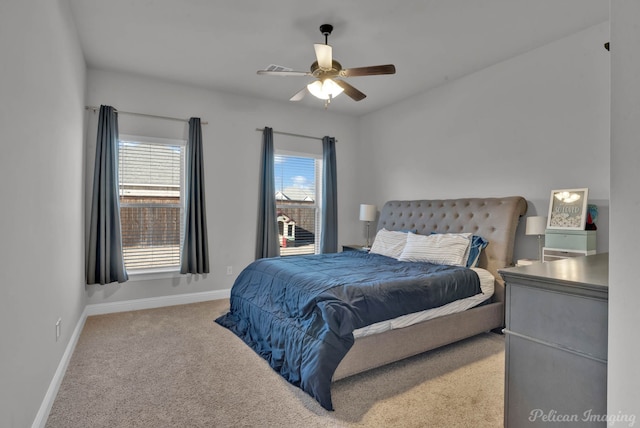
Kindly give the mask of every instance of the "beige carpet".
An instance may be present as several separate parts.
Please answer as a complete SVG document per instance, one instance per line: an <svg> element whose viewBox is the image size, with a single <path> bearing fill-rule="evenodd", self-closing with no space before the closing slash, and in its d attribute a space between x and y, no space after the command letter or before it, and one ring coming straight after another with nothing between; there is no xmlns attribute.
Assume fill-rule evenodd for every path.
<svg viewBox="0 0 640 428"><path fill-rule="evenodd" d="M305 393L286 382L236 336L212 321L228 310L228 300L209 302L89 317L82 332L48 419L47 427L336 427L497 427L503 424L504 343L502 336L488 333L419 356L334 383L332 393L335 412L327 411Z"/></svg>

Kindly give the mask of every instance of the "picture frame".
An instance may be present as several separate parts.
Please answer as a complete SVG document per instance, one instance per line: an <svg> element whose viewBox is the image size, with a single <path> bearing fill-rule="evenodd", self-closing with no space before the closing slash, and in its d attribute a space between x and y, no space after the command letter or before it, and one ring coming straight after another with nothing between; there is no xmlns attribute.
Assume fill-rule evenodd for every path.
<svg viewBox="0 0 640 428"><path fill-rule="evenodd" d="M585 230L587 215L588 193L588 188L576 188L572 189L566 189L552 190L550 199L549 210L547 220L547 229L578 230Z"/></svg>

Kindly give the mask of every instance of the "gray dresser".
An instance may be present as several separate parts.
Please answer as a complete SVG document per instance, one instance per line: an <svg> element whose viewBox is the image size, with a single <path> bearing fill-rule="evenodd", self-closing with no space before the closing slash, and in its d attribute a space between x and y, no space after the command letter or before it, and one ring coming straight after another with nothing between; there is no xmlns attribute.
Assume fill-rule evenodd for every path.
<svg viewBox="0 0 640 428"><path fill-rule="evenodd" d="M606 427L607 341L608 315L608 253L577 257L545 263L537 263L527 266L504 269L499 272L506 282L505 427Z"/></svg>

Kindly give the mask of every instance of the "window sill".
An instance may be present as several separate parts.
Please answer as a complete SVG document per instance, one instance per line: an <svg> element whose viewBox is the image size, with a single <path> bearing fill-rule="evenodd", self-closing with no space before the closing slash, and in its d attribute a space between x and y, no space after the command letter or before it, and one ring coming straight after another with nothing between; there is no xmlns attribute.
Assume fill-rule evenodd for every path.
<svg viewBox="0 0 640 428"><path fill-rule="evenodd" d="M151 269L141 269L131 270L127 271L128 276L130 281L141 281L161 279L165 279L178 278L183 276L180 272L178 267L169 267L171 268Z"/></svg>

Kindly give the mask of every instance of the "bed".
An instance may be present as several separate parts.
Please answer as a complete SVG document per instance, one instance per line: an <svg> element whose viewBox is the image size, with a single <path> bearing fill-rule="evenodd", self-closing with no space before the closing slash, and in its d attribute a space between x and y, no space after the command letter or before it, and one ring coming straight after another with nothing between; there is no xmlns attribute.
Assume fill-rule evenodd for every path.
<svg viewBox="0 0 640 428"><path fill-rule="evenodd" d="M378 233L402 233L417 241L466 233L484 238L489 243L479 254L477 268L493 275L493 293L490 299L471 308L381 332L354 337L354 333L370 325L402 318L406 315L432 311L464 299L483 294L485 289L476 270L461 266L398 260L387 255L350 252L326 255L287 257L257 260L242 271L232 288L229 313L217 319L217 323L231 330L260 355L283 377L312 396L326 409L333 409L330 392L331 382L488 331L502 327L504 323L504 284L496 271L512 264L515 235L519 218L526 212L527 204L521 196L499 198L478 198L435 200L389 201L382 208L377 228Z"/></svg>

